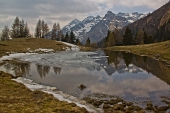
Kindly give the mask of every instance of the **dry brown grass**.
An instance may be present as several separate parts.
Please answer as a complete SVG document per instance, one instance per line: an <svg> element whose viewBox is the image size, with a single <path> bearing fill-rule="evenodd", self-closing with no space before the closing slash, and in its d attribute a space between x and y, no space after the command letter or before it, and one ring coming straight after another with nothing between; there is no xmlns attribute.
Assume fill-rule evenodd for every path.
<svg viewBox="0 0 170 113"><path fill-rule="evenodd" d="M170 63L170 41L168 41L164 42L151 44L140 45L128 46L118 46L107 48L106 48L107 50L118 51L128 51L132 53L140 55L144 55L155 58L158 58L162 60L168 60L166 61Z"/></svg>
<svg viewBox="0 0 170 113"><path fill-rule="evenodd" d="M0 113L86 113L87 111L83 108L77 107L76 104L72 103L62 102L58 100L51 95L44 93L40 91L33 91L33 92L27 88L22 84L16 82L12 80L12 75L0 71L0 88L1 86L0 93Z"/></svg>
<svg viewBox="0 0 170 113"><path fill-rule="evenodd" d="M1 41L0 44L0 57L1 57L7 54L7 52L15 52L22 53L29 52L28 49L29 47L31 51L32 50L33 50L41 48L46 49L54 49L54 51L57 51L64 50L65 47L69 47L68 46L60 42L57 42L53 40L51 40L40 38L18 38L14 39L5 41Z"/></svg>

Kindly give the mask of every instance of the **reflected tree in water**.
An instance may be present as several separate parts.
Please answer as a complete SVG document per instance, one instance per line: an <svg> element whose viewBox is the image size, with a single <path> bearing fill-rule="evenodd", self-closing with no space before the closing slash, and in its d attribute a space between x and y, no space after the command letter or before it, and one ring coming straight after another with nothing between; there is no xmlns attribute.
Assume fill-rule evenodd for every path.
<svg viewBox="0 0 170 113"><path fill-rule="evenodd" d="M114 63L115 68L117 69L118 64L120 63L120 58L118 57L122 55L119 54L120 52L106 51L105 52L106 56L110 56L106 59L108 60L108 64L110 64Z"/></svg>
<svg viewBox="0 0 170 113"><path fill-rule="evenodd" d="M29 75L30 69L30 63L26 62L21 62L13 61L9 61L8 63L4 65L4 68L9 72L11 70L13 70L16 77L17 76L25 76Z"/></svg>
<svg viewBox="0 0 170 113"><path fill-rule="evenodd" d="M123 51L123 58L125 63L128 68L129 66L132 62L133 58L133 54L129 53L124 53Z"/></svg>
<svg viewBox="0 0 170 113"><path fill-rule="evenodd" d="M53 67L54 73L57 74L55 75L60 74L61 70L61 68L59 67Z"/></svg>
<svg viewBox="0 0 170 113"><path fill-rule="evenodd" d="M36 65L37 71L41 78L45 78L48 74L50 70L50 67L48 66Z"/></svg>

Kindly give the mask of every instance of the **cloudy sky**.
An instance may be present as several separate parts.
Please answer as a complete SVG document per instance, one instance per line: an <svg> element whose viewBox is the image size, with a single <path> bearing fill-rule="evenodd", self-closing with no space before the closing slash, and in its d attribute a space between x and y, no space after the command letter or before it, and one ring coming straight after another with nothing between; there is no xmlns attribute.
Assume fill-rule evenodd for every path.
<svg viewBox="0 0 170 113"><path fill-rule="evenodd" d="M76 18L77 19L81 20L90 15L94 16L101 15L99 16L104 16L107 11L111 11L114 13L123 12L128 13L135 12L146 13L151 12L168 2L170 0L118 0L0 0L0 30L1 32L5 25L7 25L11 28L13 22L17 15L20 19L22 18L27 22L29 27L31 31L31 33L34 33L35 26L37 22L39 19L43 20L48 23L50 30L52 27L53 23L60 23L60 26L63 27L67 24L72 20Z"/></svg>

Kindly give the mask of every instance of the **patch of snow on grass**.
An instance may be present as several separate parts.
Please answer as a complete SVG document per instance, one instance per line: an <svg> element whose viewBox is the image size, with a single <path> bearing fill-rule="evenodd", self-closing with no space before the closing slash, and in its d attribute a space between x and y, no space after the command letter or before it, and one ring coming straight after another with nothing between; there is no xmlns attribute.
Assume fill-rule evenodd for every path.
<svg viewBox="0 0 170 113"><path fill-rule="evenodd" d="M73 51L79 51L81 49L76 45L65 42L62 42L63 43L69 46L71 46L71 48L66 48L66 50L73 50ZM60 41L61 42L61 41Z"/></svg>
<svg viewBox="0 0 170 113"><path fill-rule="evenodd" d="M34 82L33 81L33 80L28 79L21 77L20 77L16 79L11 79L19 83L22 83L23 84L31 90L33 91L38 90L42 91L46 93L51 94L56 98L61 101L67 101L69 103L75 103L77 106L87 108L85 109L91 113L101 113L104 111L99 108L95 108L94 106L88 104L84 101L82 101L78 99L77 98L70 95L66 94L61 91L57 91L56 87L51 87L38 84Z"/></svg>

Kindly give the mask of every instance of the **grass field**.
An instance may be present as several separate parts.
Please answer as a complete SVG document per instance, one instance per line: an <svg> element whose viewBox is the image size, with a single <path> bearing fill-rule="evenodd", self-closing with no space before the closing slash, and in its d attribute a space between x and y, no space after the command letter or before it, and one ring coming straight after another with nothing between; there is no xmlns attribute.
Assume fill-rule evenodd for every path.
<svg viewBox="0 0 170 113"><path fill-rule="evenodd" d="M140 45L126 46L118 46L106 48L107 50L116 51L125 51L136 54L141 55L145 55L150 57L159 59L164 60L166 60L169 64L170 62L170 41L168 41L164 42L151 44Z"/></svg>
<svg viewBox="0 0 170 113"><path fill-rule="evenodd" d="M68 47L68 46L60 42L57 42L53 40L51 40L40 38L18 38L14 39L5 41L0 41L0 57L5 56L3 55L7 55L7 52L15 52L22 53L29 52L29 50L32 50L33 51L40 48L47 49L54 49L52 50L57 51L64 50L64 48Z"/></svg>

